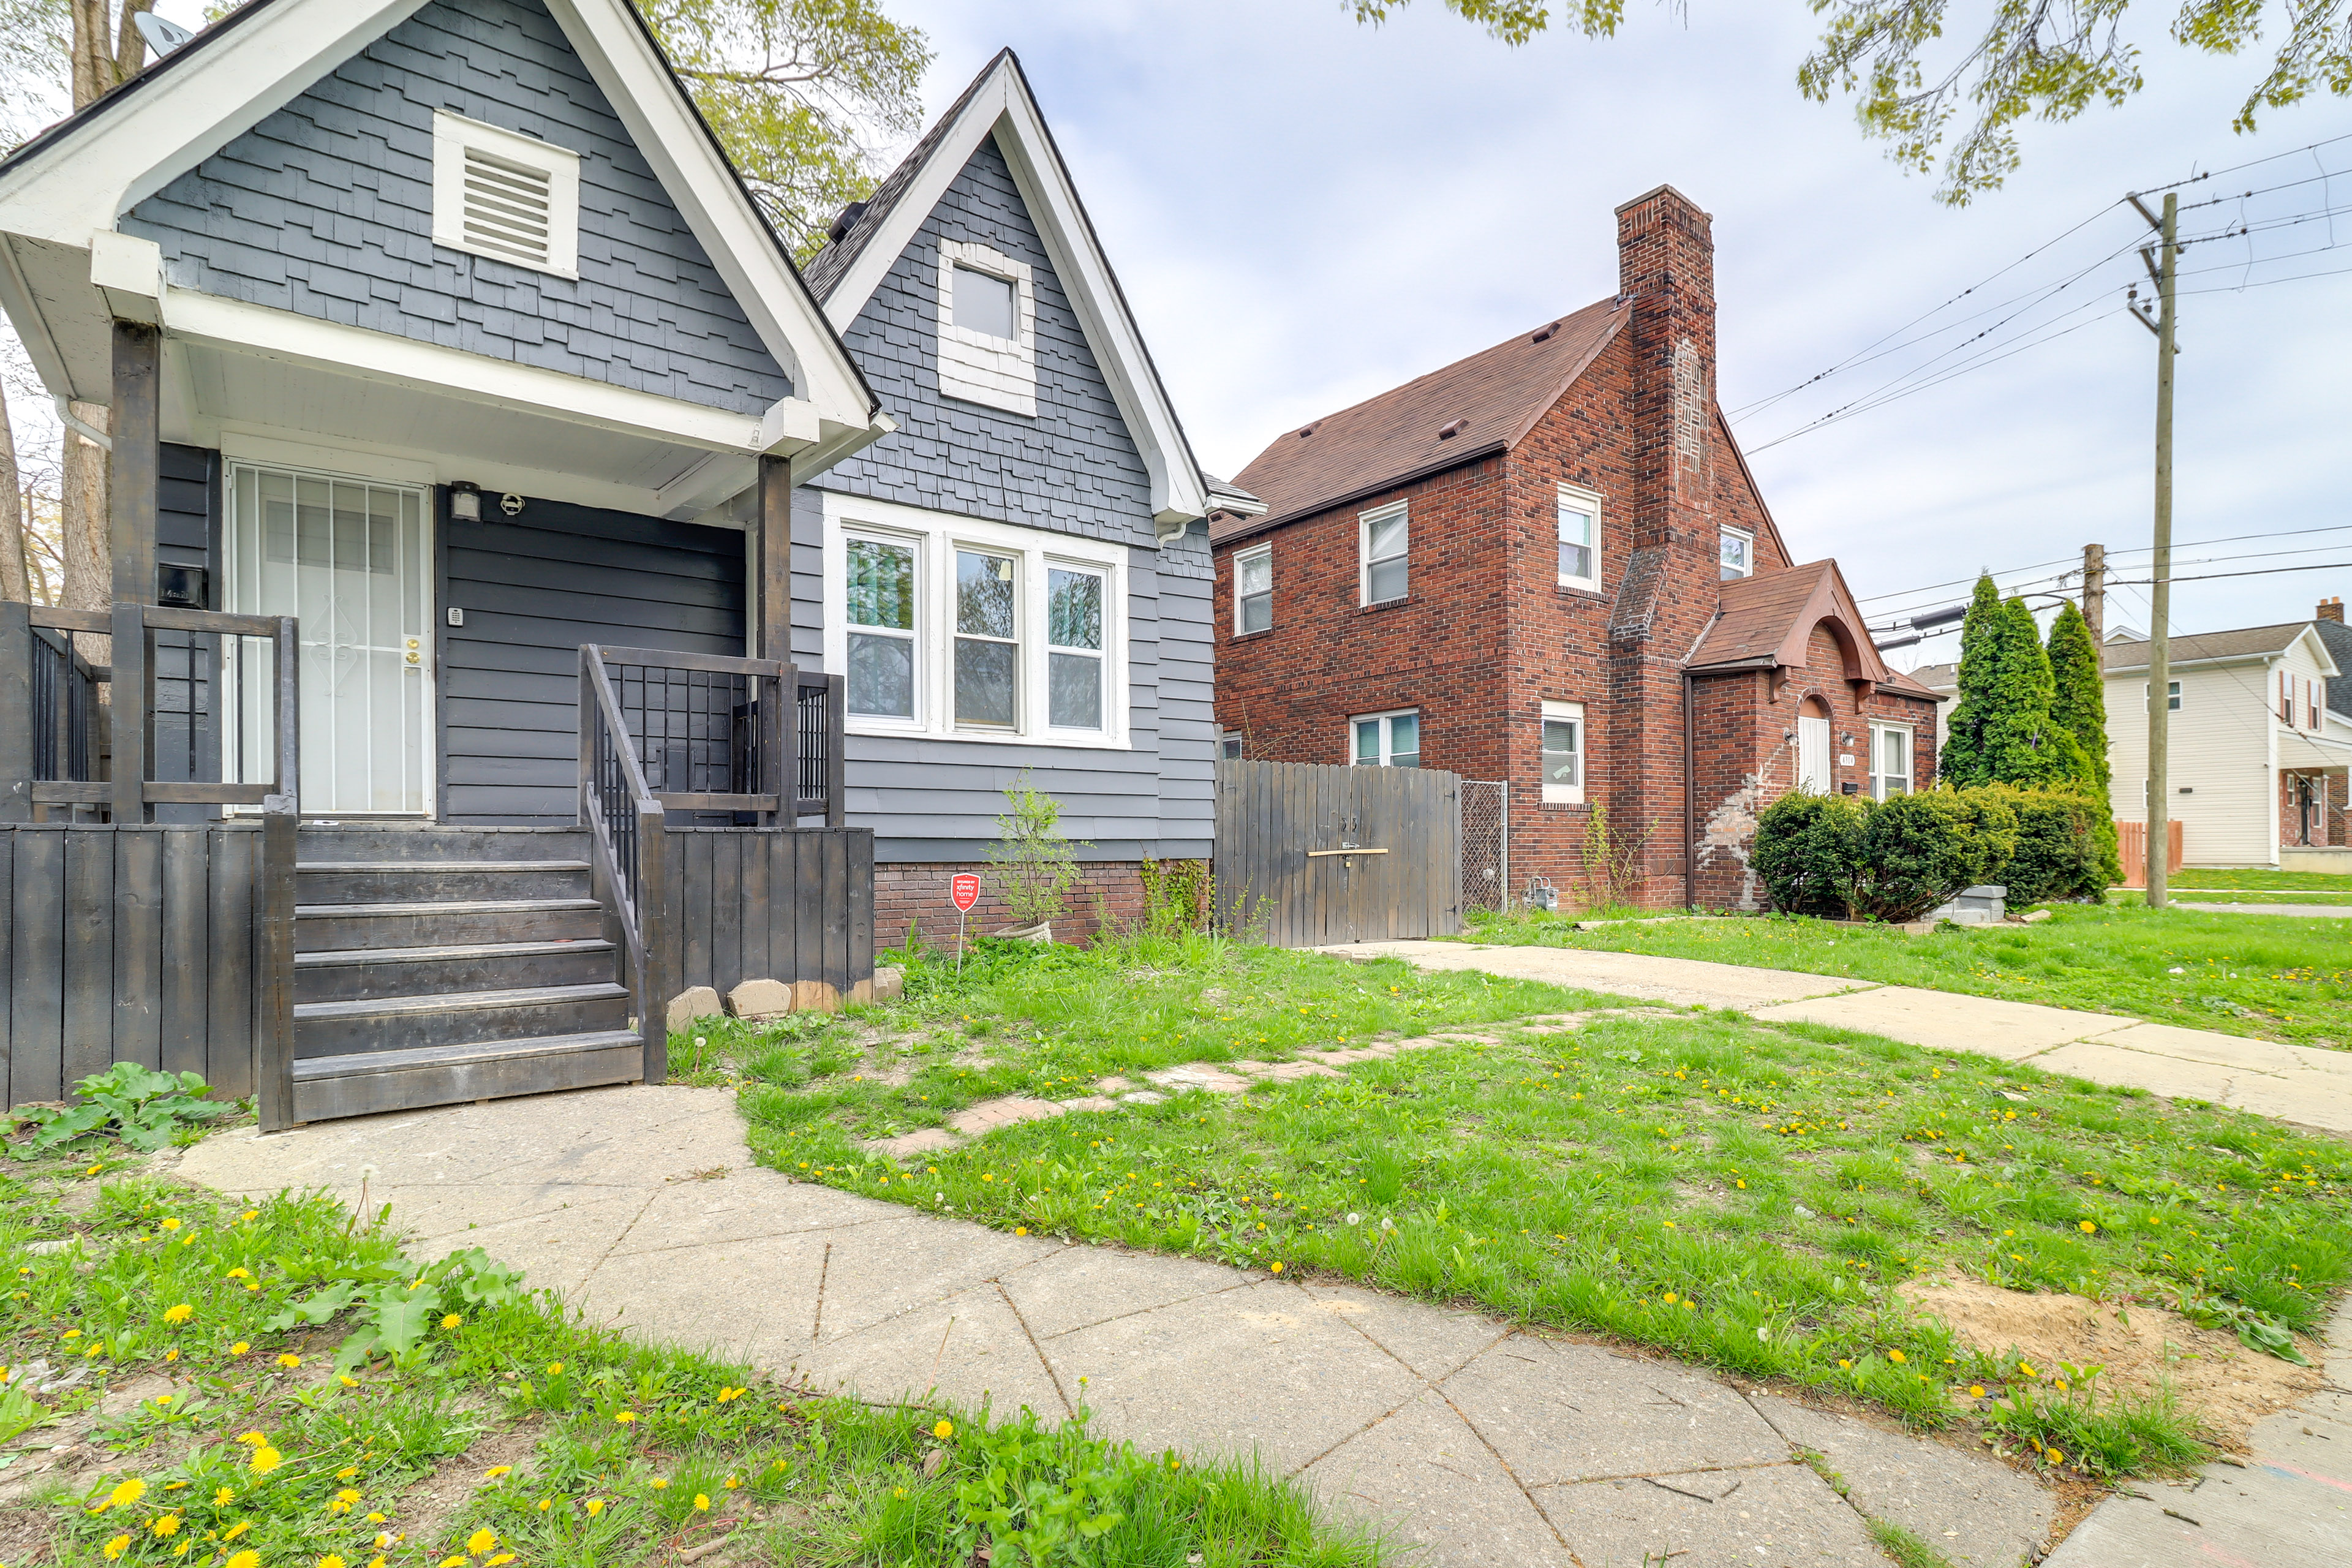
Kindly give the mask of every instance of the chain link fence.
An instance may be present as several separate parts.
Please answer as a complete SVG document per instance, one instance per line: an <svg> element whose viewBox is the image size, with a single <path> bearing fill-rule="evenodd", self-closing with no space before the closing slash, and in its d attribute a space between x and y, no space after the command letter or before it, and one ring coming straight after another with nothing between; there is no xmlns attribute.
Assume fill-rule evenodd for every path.
<svg viewBox="0 0 2352 1568"><path fill-rule="evenodd" d="M1465 779L1459 784L1461 833L1460 872L1460 905L1465 913L1474 909L1501 911L1509 906L1509 784L1506 782Z"/></svg>

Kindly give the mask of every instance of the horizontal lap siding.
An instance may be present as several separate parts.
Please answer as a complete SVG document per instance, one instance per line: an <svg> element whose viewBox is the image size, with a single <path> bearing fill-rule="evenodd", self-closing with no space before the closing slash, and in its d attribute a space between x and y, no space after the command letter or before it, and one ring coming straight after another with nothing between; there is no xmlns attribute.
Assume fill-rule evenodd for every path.
<svg viewBox="0 0 2352 1568"><path fill-rule="evenodd" d="M255 879L259 863L257 826L173 826L17 825L0 826L0 1089L9 1105L62 1099L79 1079L121 1061L202 1075L221 1096L240 1097L253 1092Z"/></svg>
<svg viewBox="0 0 2352 1568"><path fill-rule="evenodd" d="M531 499L517 518L491 512L482 521L445 521L443 604L465 611L465 626L442 629L441 693L445 820L481 824L548 824L574 818L578 767L578 647L590 642L739 656L745 647L743 536L730 531Z"/></svg>

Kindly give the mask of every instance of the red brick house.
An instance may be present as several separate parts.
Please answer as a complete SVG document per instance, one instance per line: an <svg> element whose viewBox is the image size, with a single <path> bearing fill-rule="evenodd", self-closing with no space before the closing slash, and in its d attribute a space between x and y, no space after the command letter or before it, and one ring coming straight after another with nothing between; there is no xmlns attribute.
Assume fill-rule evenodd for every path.
<svg viewBox="0 0 2352 1568"><path fill-rule="evenodd" d="M1580 900L1591 886L1583 861L1590 816L1601 808L1619 843L1631 845L1633 896L1654 906L1755 907L1762 891L1747 868L1756 812L1801 780L1821 790L1877 796L1934 778L1937 695L1885 665L1833 561L1795 564L1715 401L1716 330L1709 216L1668 185L1618 208L1619 293L1276 439L1234 481L1265 509L1234 500L1211 517L1220 613L1215 703L1227 754L1267 760L1427 766L1510 783L1514 891L1538 875Z"/></svg>

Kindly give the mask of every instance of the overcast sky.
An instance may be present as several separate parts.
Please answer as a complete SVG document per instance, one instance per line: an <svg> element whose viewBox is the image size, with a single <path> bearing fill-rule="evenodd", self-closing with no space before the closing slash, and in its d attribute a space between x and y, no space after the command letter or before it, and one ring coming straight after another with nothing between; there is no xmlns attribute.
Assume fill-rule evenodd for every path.
<svg viewBox="0 0 2352 1568"><path fill-rule="evenodd" d="M2147 65L2156 85L2127 108L2027 132L2025 167L2002 191L1954 211L1858 135L1848 106L1805 103L1793 84L1814 20L1799 0L1692 5L1688 26L1638 0L1615 40L1562 37L1508 50L1426 1L1381 31L1359 27L1336 0L893 0L892 12L928 28L939 51L925 98L942 109L1002 44L1019 50L1205 466L1231 476L1277 434L1615 291L1614 205L1670 182L1714 215L1722 403L1734 411L1825 370L2096 213L2090 226L1928 326L2061 279L2118 249L2142 226L2121 195L2352 132L2352 103L2324 99L2271 117L2253 137L2227 129L2252 69L2155 44ZM2150 542L2154 338L2111 310L2140 269L2128 249L2037 311L1999 329L2005 341L2037 321L2080 331L1764 451L1753 450L2007 316L2004 310L1738 422L1769 503L1800 560L1835 554L1856 595L1872 597L2074 555L2093 540L2117 552ZM2176 539L2189 541L2349 524L2352 274L2184 299L2178 417ZM2178 585L2172 618L2185 631L2305 617L2319 595L2352 590L2347 568ZM2352 559L2350 528L2336 534L2182 552L2181 574ZM2328 245L2324 219L2189 250L2185 268ZM2352 243L2351 174L2256 198L2254 221L2346 206L2337 228ZM2352 266L2346 249L2189 279L2186 289ZM2308 153L2189 191L2183 201L2321 173ZM2316 542L2319 554L2191 566L2186 561ZM2141 590L2120 589L2110 619L2147 626ZM2352 171L2350 140L2318 153L2327 171ZM2234 205L2191 212L2183 232L2215 227ZM1952 658L1950 639L1899 656ZM1884 605L1958 603L1932 594Z"/></svg>
<svg viewBox="0 0 2352 1568"><path fill-rule="evenodd" d="M940 110L1001 45L1018 49L1205 466L1231 476L1277 434L1615 291L1614 205L1671 182L1715 216L1721 399L1735 412L1849 359L1973 285L1987 285L1928 329L2092 269L2082 282L2019 315L2000 310L1736 421L1770 507L1799 559L1834 555L1874 614L1958 602L1937 585L1990 566L2013 586L2049 574L2093 540L2120 555L2116 578L2143 578L2150 527L2154 339L2113 310L2139 272L2122 194L2352 133L2352 103L2324 98L2268 117L2259 135L2231 135L2228 122L2257 66L2185 54L2147 28L2151 88L2126 108L2025 132L2026 166L2002 191L1951 210L1856 134L1848 106L1804 103L1792 83L1815 21L1800 0L1698 1L1686 22L1637 0L1615 40L1561 37L1507 50L1426 0L1383 30L1361 28L1332 0L887 0L890 14L925 27L939 51L924 98ZM2176 539L2338 531L2181 551L2180 575L2351 559L2352 139L2187 190L2183 201L2301 179L2243 205L2258 232L2189 250L2182 312ZM2319 595L2352 590L2352 566L2177 586L2175 629L2192 631L2306 617ZM1900 377L1988 326L1979 352L2073 326L2075 331L1768 449L1764 444ZM2109 620L2146 627L2145 589L2119 587ZM2241 214L2237 202L2189 212L2184 234L2220 227ZM1948 637L1896 656L1899 662L1954 656ZM1991 275L2088 218L2087 226L1998 279ZM2241 283L2336 269L2343 274L2234 291Z"/></svg>

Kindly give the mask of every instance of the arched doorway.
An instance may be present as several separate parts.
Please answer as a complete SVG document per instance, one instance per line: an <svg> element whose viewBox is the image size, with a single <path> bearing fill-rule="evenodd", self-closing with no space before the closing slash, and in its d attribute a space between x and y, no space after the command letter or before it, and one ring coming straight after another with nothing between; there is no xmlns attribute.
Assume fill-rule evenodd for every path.
<svg viewBox="0 0 2352 1568"><path fill-rule="evenodd" d="M1820 697L1809 695L1801 703L1798 720L1797 787L1823 795L1832 792L1832 775L1831 763L1832 715L1826 703Z"/></svg>

